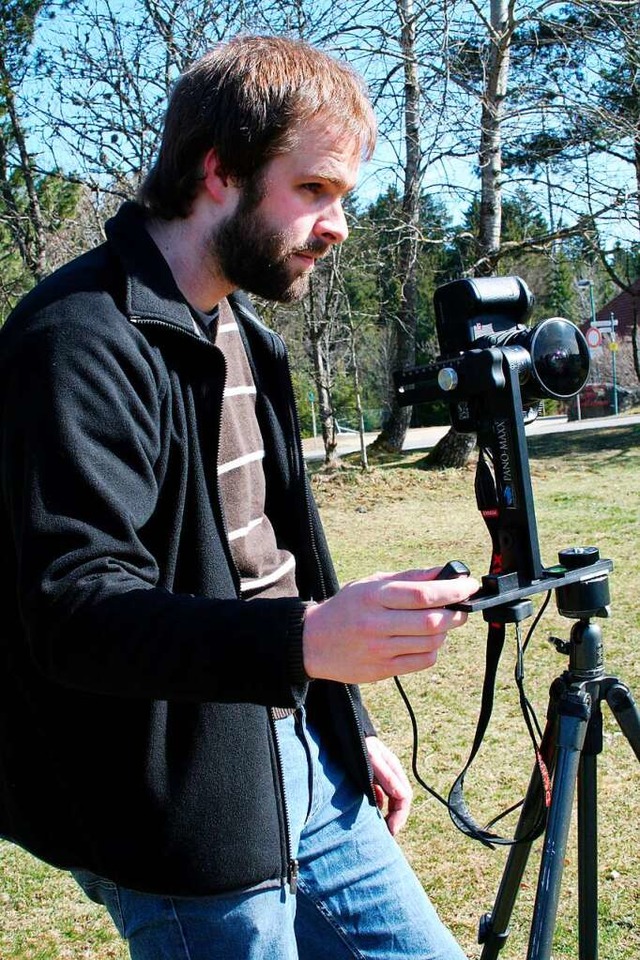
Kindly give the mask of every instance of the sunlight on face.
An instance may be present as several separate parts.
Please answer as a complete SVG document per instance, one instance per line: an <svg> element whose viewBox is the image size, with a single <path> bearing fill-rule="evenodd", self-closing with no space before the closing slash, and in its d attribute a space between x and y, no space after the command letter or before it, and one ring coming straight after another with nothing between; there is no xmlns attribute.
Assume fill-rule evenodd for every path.
<svg viewBox="0 0 640 960"><path fill-rule="evenodd" d="M210 239L210 249L224 276L235 286L270 300L290 302L300 299L308 290L310 275L317 260L346 238L348 231L342 207L343 197L355 187L359 166L357 146L352 140L336 134L330 125L317 120L306 125L299 138L299 146L271 160L252 181L244 185L236 209Z"/></svg>

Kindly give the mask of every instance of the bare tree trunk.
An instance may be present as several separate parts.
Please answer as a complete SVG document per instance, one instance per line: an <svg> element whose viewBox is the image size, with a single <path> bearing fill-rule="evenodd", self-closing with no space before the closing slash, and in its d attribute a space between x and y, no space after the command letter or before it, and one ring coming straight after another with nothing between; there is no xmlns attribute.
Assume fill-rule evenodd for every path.
<svg viewBox="0 0 640 960"><path fill-rule="evenodd" d="M481 175L480 221L478 241L479 253L477 273L487 275L494 273L496 257L501 245L502 207L501 175L502 169L501 128L503 103L506 95L512 34L512 19L510 15L514 0L490 0L490 53L482 107L479 152ZM476 435L457 434L452 428L425 459L424 466L438 468L461 467L466 464L476 445Z"/></svg>
<svg viewBox="0 0 640 960"><path fill-rule="evenodd" d="M416 21L412 0L396 0L401 26L401 41L405 86L404 114L406 151L402 211L402 234L400 240L398 266L401 285L401 298L395 330L394 366L401 369L414 365L416 356L417 296L416 275L416 262L419 243L419 213L422 153L420 130L420 85L416 46ZM390 418L373 445L394 453L401 452L411 418L412 408L399 406L391 390Z"/></svg>
<svg viewBox="0 0 640 960"><path fill-rule="evenodd" d="M629 11L627 21L628 32L625 30L625 44L628 62L634 65L631 76L628 94L630 102L636 104L640 103L640 80L637 69L638 55L638 29L640 25L640 13L637 8ZM640 125L636 114L636 121L633 125L632 141L636 191L636 224L640 227Z"/></svg>
<svg viewBox="0 0 640 960"><path fill-rule="evenodd" d="M341 298L338 284L340 249L333 248L331 255L317 267L310 281L309 293L303 302L303 307L307 332L309 337L315 384L318 396L318 407L325 453L325 465L335 465L338 460L336 423L332 392L332 367L331 350L336 328L338 311Z"/></svg>
<svg viewBox="0 0 640 960"><path fill-rule="evenodd" d="M318 406L322 436L325 452L325 461L326 465L333 464L338 460L336 426L330 386L330 372L326 360L323 342L324 338L319 324L309 324L309 333L315 382L318 395Z"/></svg>
<svg viewBox="0 0 640 960"><path fill-rule="evenodd" d="M481 174L481 194L479 236L478 240L481 259L478 272L488 276L495 272L495 254L499 251L501 239L502 205L501 177L502 173L501 136L502 109L507 89L510 53L510 33L507 29L507 0L491 0L490 12L491 48L486 88L482 108L479 159Z"/></svg>
<svg viewBox="0 0 640 960"><path fill-rule="evenodd" d="M636 187L638 198L638 206L636 211L638 222L638 226L640 226L640 130L636 129L634 137L634 167L635 171ZM633 92L637 99L640 100L640 84L634 84Z"/></svg>
<svg viewBox="0 0 640 960"><path fill-rule="evenodd" d="M427 456L414 465L419 468L430 469L462 468L466 465L476 446L476 434L459 434L451 428L440 440Z"/></svg>
<svg viewBox="0 0 640 960"><path fill-rule="evenodd" d="M633 361L634 369L638 380L640 381L640 361L639 338L638 309L638 299L634 297L633 310L632 341Z"/></svg>
<svg viewBox="0 0 640 960"><path fill-rule="evenodd" d="M363 470L367 470L368 466L368 459L365 438L365 430L364 417L360 389L359 365L356 347L356 342L355 329L351 313L347 304L350 351L350 358L353 375L353 379L356 411L358 419L358 429L360 442L361 464Z"/></svg>

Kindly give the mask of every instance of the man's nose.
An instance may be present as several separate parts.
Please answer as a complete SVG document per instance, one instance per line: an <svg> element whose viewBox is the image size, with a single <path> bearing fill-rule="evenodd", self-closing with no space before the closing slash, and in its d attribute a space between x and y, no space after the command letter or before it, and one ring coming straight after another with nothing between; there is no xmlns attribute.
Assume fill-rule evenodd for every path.
<svg viewBox="0 0 640 960"><path fill-rule="evenodd" d="M327 242L334 244L342 243L347 237L349 232L347 223L341 201L337 200L325 209L316 222L314 230L314 235L322 238Z"/></svg>

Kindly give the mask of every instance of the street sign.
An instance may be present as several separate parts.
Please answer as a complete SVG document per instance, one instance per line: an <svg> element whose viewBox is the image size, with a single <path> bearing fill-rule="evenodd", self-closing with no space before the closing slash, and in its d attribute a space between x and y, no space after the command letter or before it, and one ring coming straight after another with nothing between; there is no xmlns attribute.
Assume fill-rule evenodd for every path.
<svg viewBox="0 0 640 960"><path fill-rule="evenodd" d="M592 348L596 348L600 346L602 342L602 337L600 331L597 327L590 327L586 332L586 338L588 346Z"/></svg>

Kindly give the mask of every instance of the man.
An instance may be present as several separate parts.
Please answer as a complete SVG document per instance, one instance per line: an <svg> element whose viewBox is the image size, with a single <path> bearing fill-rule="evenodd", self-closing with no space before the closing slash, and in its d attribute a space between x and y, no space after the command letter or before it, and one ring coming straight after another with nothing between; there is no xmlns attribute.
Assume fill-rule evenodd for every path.
<svg viewBox="0 0 640 960"><path fill-rule="evenodd" d="M477 590L476 581L435 581L438 569L375 575L339 590L305 475L284 344L260 322L241 289L284 302L303 295L316 260L348 235L341 201L356 182L360 159L373 149L376 125L359 81L346 66L299 42L248 36L219 46L186 72L173 93L158 159L135 204L127 203L107 226L107 242L48 278L21 303L0 334L1 500L0 833L74 875L90 897L106 905L135 960L410 958L459 959L463 954L440 922L392 838L408 817L411 789L395 757L376 737L354 684L430 667L448 631L465 617L444 607Z"/></svg>

